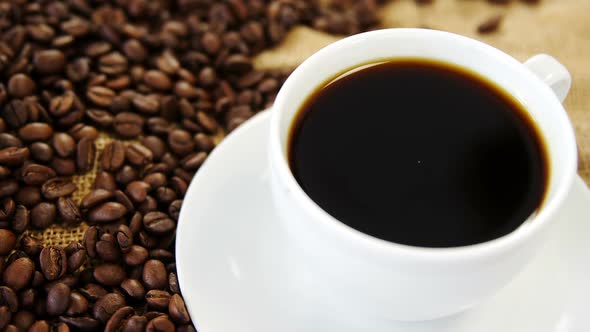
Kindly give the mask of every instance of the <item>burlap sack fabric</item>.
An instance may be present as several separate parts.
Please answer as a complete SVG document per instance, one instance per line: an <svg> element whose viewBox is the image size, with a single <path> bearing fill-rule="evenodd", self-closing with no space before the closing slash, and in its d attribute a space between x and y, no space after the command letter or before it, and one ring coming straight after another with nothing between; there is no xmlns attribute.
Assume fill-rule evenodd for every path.
<svg viewBox="0 0 590 332"><path fill-rule="evenodd" d="M485 1L467 0L437 0L431 5L416 7L413 0L396 0L385 6L380 12L384 27L428 27L457 33L481 40L494 46L523 61L536 53L548 53L560 60L570 71L573 77L573 87L564 104L576 130L580 154L579 172L586 182L590 182L590 113L586 109L590 103L590 0L542 0L540 5L533 6L518 2L507 6L491 5ZM276 48L260 54L255 61L256 67L264 69L293 68L317 50L340 38L301 27L293 30L282 44ZM81 240L87 225L83 224L74 228L65 228L55 225L43 231L31 231L30 233L43 240L44 244L66 245L75 240ZM495 14L504 14L504 19L498 32L487 35L477 35L476 25ZM79 188L72 197L77 203L89 191L96 175L96 163L95 169L84 176L75 176L74 181ZM102 149L113 139L103 132L96 142L99 157Z"/></svg>

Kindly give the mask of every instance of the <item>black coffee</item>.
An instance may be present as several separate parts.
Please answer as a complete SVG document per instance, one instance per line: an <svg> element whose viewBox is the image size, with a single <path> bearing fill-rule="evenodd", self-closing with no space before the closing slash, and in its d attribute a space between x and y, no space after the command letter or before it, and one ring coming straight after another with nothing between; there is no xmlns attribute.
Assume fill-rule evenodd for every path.
<svg viewBox="0 0 590 332"><path fill-rule="evenodd" d="M342 222L364 233L396 243L426 247L449 247L469 245L495 239L511 232L524 222L542 204L548 180L548 164L545 148L533 120L526 113L520 103L491 83L471 72L448 64L415 59L407 59L377 64L356 70L332 81L312 94L302 107L297 120L292 127L289 146L289 158L292 171L305 192L323 209Z"/></svg>

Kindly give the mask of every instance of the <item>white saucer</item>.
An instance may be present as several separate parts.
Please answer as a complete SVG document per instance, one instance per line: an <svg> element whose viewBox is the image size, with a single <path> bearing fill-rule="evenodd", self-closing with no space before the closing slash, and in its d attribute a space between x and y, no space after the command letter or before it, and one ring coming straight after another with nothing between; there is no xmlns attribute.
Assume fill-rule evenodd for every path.
<svg viewBox="0 0 590 332"><path fill-rule="evenodd" d="M213 152L194 178L186 195L177 230L176 254L179 282L190 314L199 332L291 332L316 331L461 332L590 332L590 192L581 179L577 181L550 241L532 263L509 285L498 294L475 308L456 316L434 321L411 323L375 321L368 324L355 322L353 317L342 317L326 308L313 310L313 295L289 281L289 263L281 260L281 235L271 201L267 165L267 143L269 115L268 110L256 116L229 135Z"/></svg>

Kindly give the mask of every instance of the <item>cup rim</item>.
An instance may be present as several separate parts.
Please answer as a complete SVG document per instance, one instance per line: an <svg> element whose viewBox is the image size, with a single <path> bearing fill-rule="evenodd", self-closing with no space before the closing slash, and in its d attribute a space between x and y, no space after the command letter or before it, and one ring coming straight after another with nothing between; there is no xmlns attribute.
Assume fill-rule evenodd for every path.
<svg viewBox="0 0 590 332"><path fill-rule="evenodd" d="M513 249L546 227L565 200L573 184L577 170L577 151L574 131L564 108L548 85L540 80L520 62L502 51L477 40L449 32L415 28L394 28L371 31L355 35L342 39L323 48L314 54L297 67L285 82L278 94L271 113L269 142L270 162L274 177L283 184L300 206L308 211L317 226L337 237L372 253L388 259L393 255L410 259L445 261L459 259L472 259L495 254L499 251L507 251ZM294 88L297 79L315 63L329 59L328 55L341 48L351 44L358 46L369 38L382 37L388 35L392 37L406 37L412 35L420 37L443 38L454 42L467 43L472 47L491 54L499 62L510 66L512 71L526 78L540 94L548 94L554 97L560 108L554 109L560 120L558 126L567 144L561 149L560 162L565 164L563 182L556 187L554 195L546 200L534 218L535 222L520 226L509 234L492 240L464 246L437 248L413 246L388 241L367 234L353 228L340 221L325 211L306 194L296 180L290 169L287 157L283 152L280 144L282 111L280 105L285 103L285 91ZM557 176L552 173L551 177Z"/></svg>

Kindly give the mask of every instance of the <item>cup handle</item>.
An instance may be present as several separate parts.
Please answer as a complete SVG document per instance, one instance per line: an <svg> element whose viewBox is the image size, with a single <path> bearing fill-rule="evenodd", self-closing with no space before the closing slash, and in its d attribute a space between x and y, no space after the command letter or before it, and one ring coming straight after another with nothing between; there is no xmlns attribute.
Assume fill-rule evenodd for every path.
<svg viewBox="0 0 590 332"><path fill-rule="evenodd" d="M546 54L539 54L532 57L525 62L524 65L546 84L550 87L561 102L563 102L568 94L571 86L571 75L564 65L563 65L553 57Z"/></svg>

